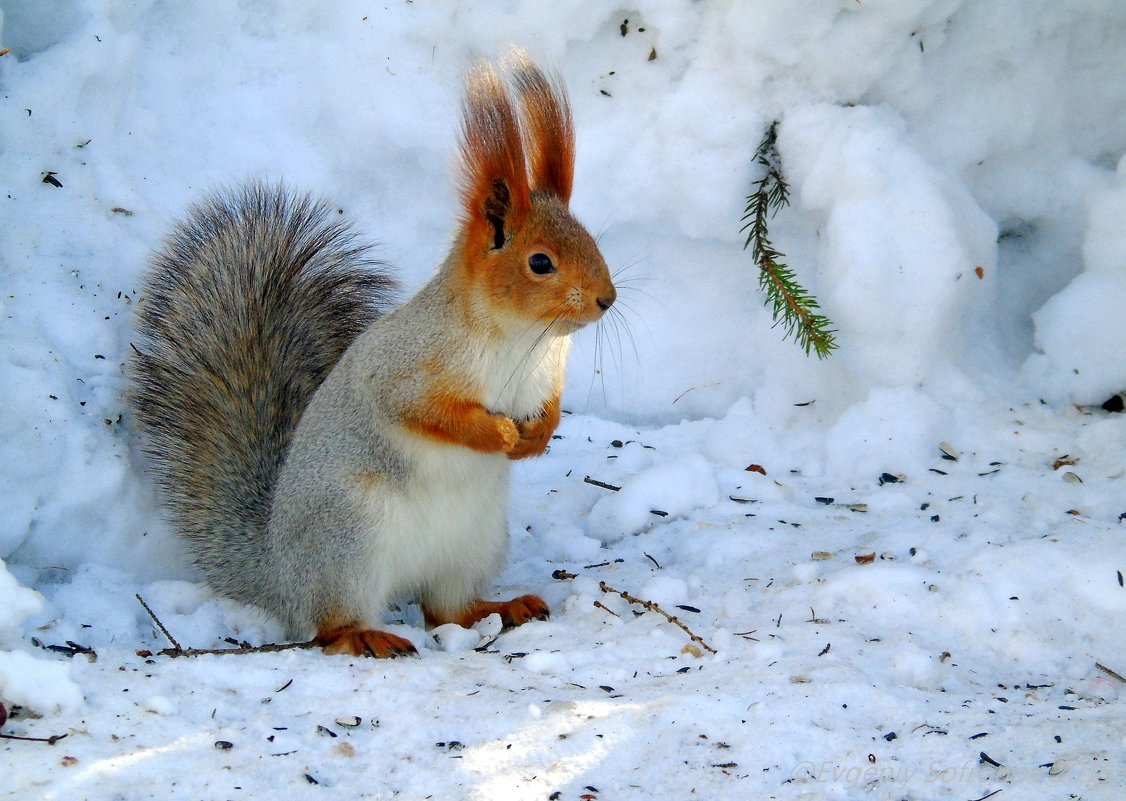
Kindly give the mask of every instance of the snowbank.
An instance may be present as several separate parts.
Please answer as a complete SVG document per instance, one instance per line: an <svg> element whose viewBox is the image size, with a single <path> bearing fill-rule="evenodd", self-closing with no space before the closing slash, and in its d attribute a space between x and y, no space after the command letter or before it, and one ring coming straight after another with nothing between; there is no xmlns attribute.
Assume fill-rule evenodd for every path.
<svg viewBox="0 0 1126 801"><path fill-rule="evenodd" d="M441 257L452 226L454 195L448 172L456 128L458 74L472 58L520 41L561 70L572 92L580 137L575 209L598 233L611 264L621 267L624 322L607 322L599 347L588 334L577 344L567 399L570 409L642 422L724 414L740 397L754 397L762 425L779 432L798 422L793 403L818 401L814 436L880 389L920 387L934 401L967 402L977 387L1024 369L1028 389L1055 402L1098 403L1122 385L1123 360L1115 358L1121 282L1114 278L1115 162L1126 146L1126 53L1111 45L1126 28L1122 9L1112 2L1028 5L1015 2L767 2L748 10L740 4L640 3L634 12L567 2L549 10L399 4L375 10L349 2L318 9L152 3L125 7L92 1L10 7L0 33L11 52L0 64L9 122L0 133L9 235L0 245L5 287L3 461L14 466L0 552L29 564L73 566L85 559L150 566L158 575L181 575L182 556L154 516L148 487L139 481L122 400L131 306L144 260L174 216L204 189L250 175L276 175L331 197L402 266L407 285L419 285ZM780 151L795 203L772 222L777 244L838 326L842 349L827 363L813 363L771 329L739 231L744 197L756 175L752 149L770 120L781 119ZM54 534L80 524L89 534L78 539Z"/></svg>

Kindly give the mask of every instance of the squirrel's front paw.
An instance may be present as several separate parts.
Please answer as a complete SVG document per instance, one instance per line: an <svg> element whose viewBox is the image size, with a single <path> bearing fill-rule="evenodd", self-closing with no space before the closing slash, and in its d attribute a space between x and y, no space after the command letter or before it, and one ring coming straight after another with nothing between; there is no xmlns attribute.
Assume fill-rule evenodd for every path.
<svg viewBox="0 0 1126 801"><path fill-rule="evenodd" d="M501 608L497 610L500 614L504 627L510 627L519 626L533 620L546 620L550 615L550 609L544 600L538 596L529 594L517 597L509 601L498 604Z"/></svg>
<svg viewBox="0 0 1126 801"><path fill-rule="evenodd" d="M521 432L517 425L512 419L502 415L495 415L497 436L499 441L499 446L497 450L509 455L509 458L513 458L511 455L513 449L519 446L521 439Z"/></svg>
<svg viewBox="0 0 1126 801"><path fill-rule="evenodd" d="M519 432L519 440L507 454L508 458L513 460L542 455L546 449L554 428L545 417L528 419L515 424Z"/></svg>

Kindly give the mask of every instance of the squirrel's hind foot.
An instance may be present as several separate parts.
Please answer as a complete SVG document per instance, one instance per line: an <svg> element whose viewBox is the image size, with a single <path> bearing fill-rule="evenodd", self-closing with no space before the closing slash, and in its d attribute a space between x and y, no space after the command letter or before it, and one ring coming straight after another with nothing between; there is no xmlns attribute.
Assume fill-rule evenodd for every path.
<svg viewBox="0 0 1126 801"><path fill-rule="evenodd" d="M424 603L422 608L427 626L434 626L450 623L456 623L466 628L494 613L499 614L505 628L515 627L536 619L543 620L548 618L550 614L549 606L537 595L523 595L508 601L497 602L478 600L471 603L460 611L450 613L437 610Z"/></svg>
<svg viewBox="0 0 1126 801"><path fill-rule="evenodd" d="M389 658L418 655L415 647L409 640L387 632L349 626L318 630L316 640L326 655L344 654L354 656L368 656L380 658Z"/></svg>

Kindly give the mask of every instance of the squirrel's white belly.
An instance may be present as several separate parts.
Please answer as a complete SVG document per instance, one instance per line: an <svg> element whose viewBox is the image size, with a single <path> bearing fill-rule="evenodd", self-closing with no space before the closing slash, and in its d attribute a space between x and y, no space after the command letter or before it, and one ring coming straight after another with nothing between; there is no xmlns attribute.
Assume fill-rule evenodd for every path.
<svg viewBox="0 0 1126 801"><path fill-rule="evenodd" d="M428 604L453 611L477 599L504 564L508 543L507 515L510 463L505 454L480 452L398 430L391 435L409 465L404 484L373 476L360 487L363 524L368 533L363 546L366 563L354 590L374 626L392 599L419 598ZM570 343L567 336L540 336L530 331L528 336L506 348L478 354L479 361L470 372L484 376L484 407L519 420L541 415L546 401L558 390L557 381Z"/></svg>
<svg viewBox="0 0 1126 801"><path fill-rule="evenodd" d="M364 587L358 588L364 597L372 620L377 620L392 599L421 597L423 601L448 608L458 608L477 598L504 564L507 548L507 510L510 464L502 454L482 454L463 447L443 444L407 435L414 469L405 486L382 481L371 482L365 487L362 508L370 534L365 543L369 563Z"/></svg>

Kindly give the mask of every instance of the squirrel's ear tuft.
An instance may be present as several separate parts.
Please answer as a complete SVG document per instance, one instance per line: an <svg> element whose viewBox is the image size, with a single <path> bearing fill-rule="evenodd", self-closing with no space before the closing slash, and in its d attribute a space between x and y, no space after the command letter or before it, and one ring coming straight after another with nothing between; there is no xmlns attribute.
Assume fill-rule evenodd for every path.
<svg viewBox="0 0 1126 801"><path fill-rule="evenodd" d="M504 245L510 233L522 225L532 207L519 121L504 84L490 65L482 64L468 71L466 79L461 148L462 174L462 195L468 246L497 250Z"/></svg>
<svg viewBox="0 0 1126 801"><path fill-rule="evenodd" d="M508 60L516 89L520 96L522 114L531 172L531 188L536 191L547 191L555 194L566 204L571 196L575 156L575 139L571 111L566 91L557 75L550 78L521 50L515 48L509 53Z"/></svg>

